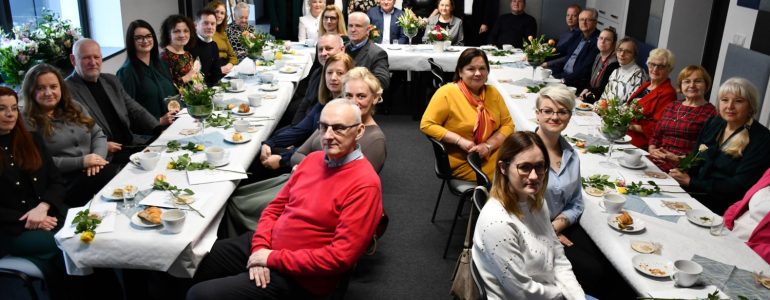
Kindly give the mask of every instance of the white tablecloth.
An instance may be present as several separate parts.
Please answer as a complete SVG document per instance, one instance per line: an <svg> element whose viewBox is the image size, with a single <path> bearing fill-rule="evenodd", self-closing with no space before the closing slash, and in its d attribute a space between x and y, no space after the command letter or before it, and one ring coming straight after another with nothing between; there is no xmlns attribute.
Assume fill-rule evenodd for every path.
<svg viewBox="0 0 770 300"><path fill-rule="evenodd" d="M99 233L90 245L83 244L76 236L72 238L64 238L56 234L58 246L64 251L68 274L88 274L93 267L144 269L148 270L165 271L176 277L192 277L200 261L210 250L217 237L217 229L223 214L226 202L238 183L229 181L189 186L186 172L165 169L171 157L183 154L178 151L172 154L165 154L154 170L144 171L132 165L126 166L106 187L131 184L145 190L151 187L155 174L166 174L168 182L181 188L189 187L198 193L210 195L205 199L197 199L205 202L201 211L204 218L188 210L183 232L176 234L168 234L159 228L149 229L139 228L130 224L129 217L119 213L115 226L115 231L107 233ZM278 91L266 93L277 96L275 99L263 99L261 107L254 108L254 116L269 116L271 120L259 121L260 126L258 131L253 134L250 142L238 145L227 145L230 163L247 168L255 157L261 143L273 130L286 108L293 93L294 85L290 82L280 82ZM195 128L194 120L188 115L182 114L152 145L165 145L167 141L178 139L189 139L195 136L183 136L179 134L180 130L187 128ZM258 86L253 82L247 81L245 93L225 93L225 99L235 99L247 102L247 96L258 91ZM207 127L204 134L216 133L232 134L233 129L211 128ZM202 154L196 154L195 161L204 160ZM94 201L105 201L98 197Z"/></svg>
<svg viewBox="0 0 770 300"><path fill-rule="evenodd" d="M690 259L696 254L749 271L770 271L770 267L765 261L743 242L728 233L722 236L711 236L708 229L697 226L689 222L686 217L682 217L675 223L631 211L632 217L646 221L646 229L638 234L622 234L607 225L608 214L599 205L601 198L584 194L585 210L580 220L580 224L617 270L640 295L648 295L652 291L673 288L673 282L667 279L654 279L641 274L634 269L631 258L637 254L630 247L630 241L635 240L655 241L662 245L661 255L669 260ZM534 130L537 126L535 119L535 106L536 94L526 93L526 85L521 85L532 79L532 71L530 67L522 68L496 67L492 69L489 82L501 91L515 124L517 130ZM594 174L608 174L614 179L618 177L617 170L631 171L622 168L608 169L598 164L607 157L595 154L580 153L581 173L584 178ZM575 122L576 118L592 118L573 115L572 120L564 133L573 136L578 133L599 135L595 125L580 126ZM664 193L664 197L691 198L678 186L661 186L662 190L675 193ZM647 170L658 171L660 170L646 158L642 158L647 164ZM694 209L707 209L703 205L692 199ZM624 154L615 152L614 157L620 157ZM540 79L537 74L534 79Z"/></svg>

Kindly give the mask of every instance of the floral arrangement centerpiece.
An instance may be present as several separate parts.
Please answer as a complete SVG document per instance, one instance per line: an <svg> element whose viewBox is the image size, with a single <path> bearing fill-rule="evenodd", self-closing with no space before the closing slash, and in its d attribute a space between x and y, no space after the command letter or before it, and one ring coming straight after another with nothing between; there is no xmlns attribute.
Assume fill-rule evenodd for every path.
<svg viewBox="0 0 770 300"><path fill-rule="evenodd" d="M694 153L690 153L680 160L677 169L683 172L687 172L690 169L698 165L704 159L698 156L709 149L705 144L699 144L698 151Z"/></svg>
<svg viewBox="0 0 770 300"><path fill-rule="evenodd" d="M241 41L246 51L247 56L252 59L256 59L262 56L262 51L265 46L268 42L272 40L272 36L264 32L260 32L252 33L248 31L243 31L241 35Z"/></svg>
<svg viewBox="0 0 770 300"><path fill-rule="evenodd" d="M199 129L201 133L205 130L204 120L210 115L213 110L213 103L212 98L215 93L215 90L207 86L204 81L202 75L198 74L187 84L181 87L177 87L187 107L189 115L199 121Z"/></svg>
<svg viewBox="0 0 770 300"><path fill-rule="evenodd" d="M59 66L63 60L69 65L68 55L72 52L72 47L75 41L80 38L80 29L73 27L70 20L59 18L56 13L50 10L43 9L42 16L35 27L30 33L32 39L38 42L39 46L38 57L48 62Z"/></svg>
<svg viewBox="0 0 770 300"><path fill-rule="evenodd" d="M411 41L413 37L417 35L417 33L420 28L424 28L427 24L427 20L423 18L417 17L415 13L409 8L405 8L402 15L397 18L397 24L403 29L404 33L409 39L409 43L411 46Z"/></svg>
<svg viewBox="0 0 770 300"><path fill-rule="evenodd" d="M631 122L642 118L642 108L638 104L638 99L635 99L629 103L626 104L622 103L618 97L606 100L600 100L596 108L596 112L602 120L602 126L600 130L607 138L614 140L624 136Z"/></svg>
<svg viewBox="0 0 770 300"><path fill-rule="evenodd" d="M555 47L556 43L553 39L549 39L546 43L545 39L545 35L541 35L540 37L536 38L532 36L528 36L527 40L523 40L523 50L526 55L528 61L533 62L540 62L536 64L538 65L542 64L547 58L552 56L557 55Z"/></svg>
<svg viewBox="0 0 770 300"><path fill-rule="evenodd" d="M368 38L373 41L378 39L381 35L381 34L377 27L373 24L369 24L368 28L369 34Z"/></svg>
<svg viewBox="0 0 770 300"><path fill-rule="evenodd" d="M448 31L444 28L437 24L432 29L428 31L428 41L434 45L434 51L439 52L443 52L446 44L445 42L451 40Z"/></svg>
<svg viewBox="0 0 770 300"><path fill-rule="evenodd" d="M5 33L0 28L0 75L5 83L14 86L20 85L26 72L32 66L33 57L37 54L38 48L38 44L27 37L19 38L21 39L14 38L10 35Z"/></svg>

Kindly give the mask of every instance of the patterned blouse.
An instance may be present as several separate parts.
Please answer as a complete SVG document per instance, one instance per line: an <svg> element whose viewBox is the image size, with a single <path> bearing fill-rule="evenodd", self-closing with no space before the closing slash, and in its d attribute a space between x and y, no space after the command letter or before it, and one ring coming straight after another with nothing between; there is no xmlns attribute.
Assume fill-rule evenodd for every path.
<svg viewBox="0 0 770 300"><path fill-rule="evenodd" d="M367 13L369 9L378 5L378 1L376 0L352 0L349 2L348 9L348 15L353 12L359 11L365 13Z"/></svg>
<svg viewBox="0 0 770 300"><path fill-rule="evenodd" d="M649 80L648 76L639 66L634 63L623 66L623 64L612 72L603 93L600 98L605 99L619 98L622 103L626 102L631 94L635 92L643 83Z"/></svg>
<svg viewBox="0 0 770 300"><path fill-rule="evenodd" d="M180 86L184 85L184 80L183 82L182 77L189 73L193 66L194 61L193 57L191 53L187 51L183 54L177 54L167 50L163 49L161 52L161 60L165 62L169 67L173 82L176 86Z"/></svg>
<svg viewBox="0 0 770 300"><path fill-rule="evenodd" d="M700 131L707 120L716 114L716 108L710 103L695 107L683 105L681 101L677 101L668 105L665 109L661 118L658 122L649 144L669 151L679 156L689 154L694 148Z"/></svg>
<svg viewBox="0 0 770 300"><path fill-rule="evenodd" d="M237 55L239 62L246 57L246 50L242 44L240 38L243 31L248 31L253 34L256 34L256 28L249 25L245 30L235 23L231 23L226 27L225 31L229 41Z"/></svg>

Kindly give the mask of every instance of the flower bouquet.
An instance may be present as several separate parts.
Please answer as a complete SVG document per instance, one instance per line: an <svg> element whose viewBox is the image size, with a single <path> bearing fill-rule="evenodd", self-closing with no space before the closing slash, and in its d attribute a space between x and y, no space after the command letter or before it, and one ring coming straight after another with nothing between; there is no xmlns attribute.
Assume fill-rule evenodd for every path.
<svg viewBox="0 0 770 300"><path fill-rule="evenodd" d="M428 39L434 46L434 51L439 52L443 52L447 41L450 41L450 37L448 31L444 28L438 25L437 25L428 32Z"/></svg>
<svg viewBox="0 0 770 300"><path fill-rule="evenodd" d="M536 67L542 64L549 57L557 55L555 47L556 43L553 39L549 39L546 43L545 39L545 35L541 35L540 37L536 38L532 36L528 36L527 40L523 40L523 50L526 55L528 63L533 67L533 79Z"/></svg>
<svg viewBox="0 0 770 300"><path fill-rule="evenodd" d="M181 96L186 104L188 109L188 113L200 123L200 132L202 133L205 128L204 121L211 113L213 109L213 105L212 98L215 93L214 89L208 87L205 83L202 76L197 76L187 84L181 87L177 87Z"/></svg>
<svg viewBox="0 0 770 300"><path fill-rule="evenodd" d="M419 29L425 27L427 23L427 20L423 18L417 17L413 11L409 8L405 8L402 15L397 18L397 24L403 29L404 33L409 39L409 45L411 45L412 38L416 36Z"/></svg>
<svg viewBox="0 0 770 300"><path fill-rule="evenodd" d="M272 38L268 33L260 32L252 33L248 31L243 31L241 35L241 40L242 44L245 49L247 56L252 59L256 59L262 57L262 51L265 46Z"/></svg>
<svg viewBox="0 0 770 300"><path fill-rule="evenodd" d="M14 86L20 85L26 72L32 65L33 57L37 54L38 48L38 44L34 41L26 37L20 38L14 38L0 30L0 75L5 83Z"/></svg>
<svg viewBox="0 0 770 300"><path fill-rule="evenodd" d="M44 9L42 14L42 18L37 23L36 28L29 33L33 40L37 41L39 46L38 57L48 62L59 66L64 59L69 64L68 56L72 51L72 47L75 41L80 38L80 28L74 28L69 20L59 18L56 13L50 10Z"/></svg>
<svg viewBox="0 0 770 300"><path fill-rule="evenodd" d="M613 151L612 150L615 140L622 138L626 133L631 122L643 118L642 108L638 106L638 98L624 105L618 97L606 100L600 100L595 110L602 120L602 124L599 130L602 135L610 142L610 147L607 161L602 163L607 167L614 167L615 165L609 162Z"/></svg>
<svg viewBox="0 0 770 300"><path fill-rule="evenodd" d="M369 24L368 28L366 29L369 31L369 35L368 37L369 39L374 41L378 39L381 35L380 31L377 28L374 24Z"/></svg>
<svg viewBox="0 0 770 300"><path fill-rule="evenodd" d="M690 169L698 165L704 159L701 157L699 157L700 154L708 150L708 147L704 144L700 144L697 152L688 154L684 158L680 159L677 169L683 172L687 172Z"/></svg>

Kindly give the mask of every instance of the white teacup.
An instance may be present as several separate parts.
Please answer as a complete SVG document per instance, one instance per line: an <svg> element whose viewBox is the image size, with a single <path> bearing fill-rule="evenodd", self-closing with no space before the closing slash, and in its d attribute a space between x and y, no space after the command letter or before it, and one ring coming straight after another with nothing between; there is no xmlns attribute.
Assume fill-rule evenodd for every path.
<svg viewBox="0 0 770 300"><path fill-rule="evenodd" d="M238 132L247 132L250 125L249 121L243 120L238 120L233 123L234 125L234 129Z"/></svg>
<svg viewBox="0 0 770 300"><path fill-rule="evenodd" d="M185 211L177 209L173 209L165 211L161 215L161 221L163 225L166 232L175 234L181 232L184 226L185 218L186 220L186 215Z"/></svg>
<svg viewBox="0 0 770 300"><path fill-rule="evenodd" d="M244 80L242 79L234 79L230 80L230 85L229 89L233 91L238 91L243 89L244 85Z"/></svg>
<svg viewBox="0 0 770 300"><path fill-rule="evenodd" d="M552 74L552 70L551 69L543 68L541 69L540 70L540 74L542 79L544 80L550 78L551 74Z"/></svg>
<svg viewBox="0 0 770 300"><path fill-rule="evenodd" d="M316 44L316 40L312 39L306 39L304 42L304 44L308 47L314 47Z"/></svg>
<svg viewBox="0 0 770 300"><path fill-rule="evenodd" d="M513 50L513 45L509 44L503 44L502 47L502 49L507 51L509 50Z"/></svg>
<svg viewBox="0 0 770 300"><path fill-rule="evenodd" d="M149 171L154 169L159 161L161 156L159 152L148 151L150 152L140 152L136 157L135 163L140 166L144 170Z"/></svg>
<svg viewBox="0 0 770 300"><path fill-rule="evenodd" d="M262 99L262 95L257 93L253 94L251 94L247 96L249 103L249 105L253 107L259 107L261 104Z"/></svg>
<svg viewBox="0 0 770 300"><path fill-rule="evenodd" d="M679 286L682 287L689 287L693 285L697 282L699 277L703 270L702 266L697 263L693 261L687 260L678 260L674 262L674 271L670 278Z"/></svg>
<svg viewBox="0 0 770 300"><path fill-rule="evenodd" d="M641 164L642 162L641 160L642 154L639 150L631 148L628 148L623 150L624 151L626 155L623 159L626 164L630 166L637 166Z"/></svg>
<svg viewBox="0 0 770 300"><path fill-rule="evenodd" d="M214 146L216 147L210 147L205 150L206 160L211 164L215 164L221 162L225 157L225 151L222 147L218 147Z"/></svg>
<svg viewBox="0 0 770 300"><path fill-rule="evenodd" d="M604 206L608 213L616 214L621 212L626 200L624 196L618 194L614 194L610 193L612 194L607 194L603 196L603 202Z"/></svg>
<svg viewBox="0 0 770 300"><path fill-rule="evenodd" d="M274 74L265 72L266 73L261 73L259 76L259 78L262 83L271 83L274 77Z"/></svg>

